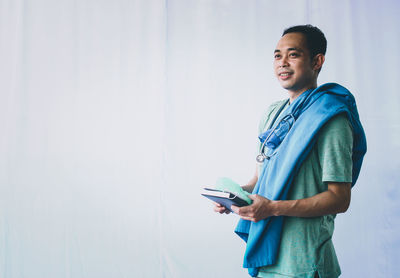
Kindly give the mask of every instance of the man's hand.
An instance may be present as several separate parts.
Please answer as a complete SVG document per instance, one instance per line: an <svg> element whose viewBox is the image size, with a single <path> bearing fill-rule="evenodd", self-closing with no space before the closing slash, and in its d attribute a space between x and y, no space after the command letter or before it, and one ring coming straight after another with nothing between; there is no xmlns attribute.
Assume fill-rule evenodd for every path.
<svg viewBox="0 0 400 278"><path fill-rule="evenodd" d="M229 210L225 207L215 202L214 203L214 211L219 213L221 214L226 213L224 214L229 214L230 212L230 210Z"/></svg>
<svg viewBox="0 0 400 278"><path fill-rule="evenodd" d="M233 206L231 207L234 212L239 215L242 219L251 221L256 222L274 215L274 201L272 201L259 195L249 195L249 198L253 200L253 203L250 205L241 207Z"/></svg>
<svg viewBox="0 0 400 278"><path fill-rule="evenodd" d="M257 222L268 217L273 216L310 217L316 217L331 214L343 213L348 209L351 197L351 183L344 183L328 182L328 190L307 198L294 200L272 201L259 195L248 195L253 201L252 205L242 207L232 206L232 210L242 218L249 221Z"/></svg>

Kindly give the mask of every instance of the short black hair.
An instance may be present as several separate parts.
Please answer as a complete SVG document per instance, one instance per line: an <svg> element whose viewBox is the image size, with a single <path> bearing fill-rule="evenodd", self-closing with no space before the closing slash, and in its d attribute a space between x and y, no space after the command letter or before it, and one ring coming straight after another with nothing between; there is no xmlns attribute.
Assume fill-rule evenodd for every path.
<svg viewBox="0 0 400 278"><path fill-rule="evenodd" d="M281 35L283 36L289 33L301 33L305 36L307 44L308 49L310 54L310 59L314 58L316 54L321 54L325 55L327 47L327 41L323 32L318 28L309 24L305 25L299 25L290 27L284 30L283 34Z"/></svg>

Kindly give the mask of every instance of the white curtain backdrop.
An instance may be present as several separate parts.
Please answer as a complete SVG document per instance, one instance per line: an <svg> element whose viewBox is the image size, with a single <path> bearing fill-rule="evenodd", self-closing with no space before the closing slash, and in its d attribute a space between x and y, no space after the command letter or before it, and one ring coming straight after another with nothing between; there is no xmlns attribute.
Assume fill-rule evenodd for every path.
<svg viewBox="0 0 400 278"><path fill-rule="evenodd" d="M272 67L273 50L284 28L294 25L309 23L320 26L329 41L326 61L318 83L337 82L345 86L355 95L368 140L368 150L358 183L353 189L351 206L348 212L337 217L334 241L344 277L397 277L400 272L400 181L400 95L398 91L400 56L400 1L332 0L273 1L257 0L0 0L0 278L78 278L161 277L165 278L248 277L242 266L244 243L232 232L238 219L235 215L220 215L213 212L211 203L199 195L201 186L212 185L218 177L227 176L242 184L246 183L254 173L258 120L271 102L288 97L273 76Z"/></svg>

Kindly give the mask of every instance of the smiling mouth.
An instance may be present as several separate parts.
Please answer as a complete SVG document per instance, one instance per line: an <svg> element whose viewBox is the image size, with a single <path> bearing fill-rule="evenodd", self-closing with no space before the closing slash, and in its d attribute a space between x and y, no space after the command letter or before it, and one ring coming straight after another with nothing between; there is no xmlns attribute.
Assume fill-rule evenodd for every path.
<svg viewBox="0 0 400 278"><path fill-rule="evenodd" d="M283 73L279 73L278 75L281 80L285 80L289 78L290 78L290 76L294 73L290 72L281 72Z"/></svg>

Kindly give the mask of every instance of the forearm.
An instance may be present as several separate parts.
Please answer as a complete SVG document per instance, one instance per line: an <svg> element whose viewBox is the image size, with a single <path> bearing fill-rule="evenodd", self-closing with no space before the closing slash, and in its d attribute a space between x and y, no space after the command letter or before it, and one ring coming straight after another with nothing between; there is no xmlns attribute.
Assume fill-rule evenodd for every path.
<svg viewBox="0 0 400 278"><path fill-rule="evenodd" d="M328 190L312 197L298 200L276 201L271 202L273 215L278 216L283 215L283 216L306 217L313 217L331 214L343 213L348 209L350 202L350 184L348 183L342 184L336 183L332 183L328 186Z"/></svg>
<svg viewBox="0 0 400 278"><path fill-rule="evenodd" d="M242 186L243 190L248 191L246 192L252 193L255 186L258 180L258 165L256 165L255 173L253 177L247 182L247 184Z"/></svg>
<svg viewBox="0 0 400 278"><path fill-rule="evenodd" d="M248 191L246 192L252 193L255 186L255 183L256 185L258 179L253 177L247 184L242 186L243 190Z"/></svg>

